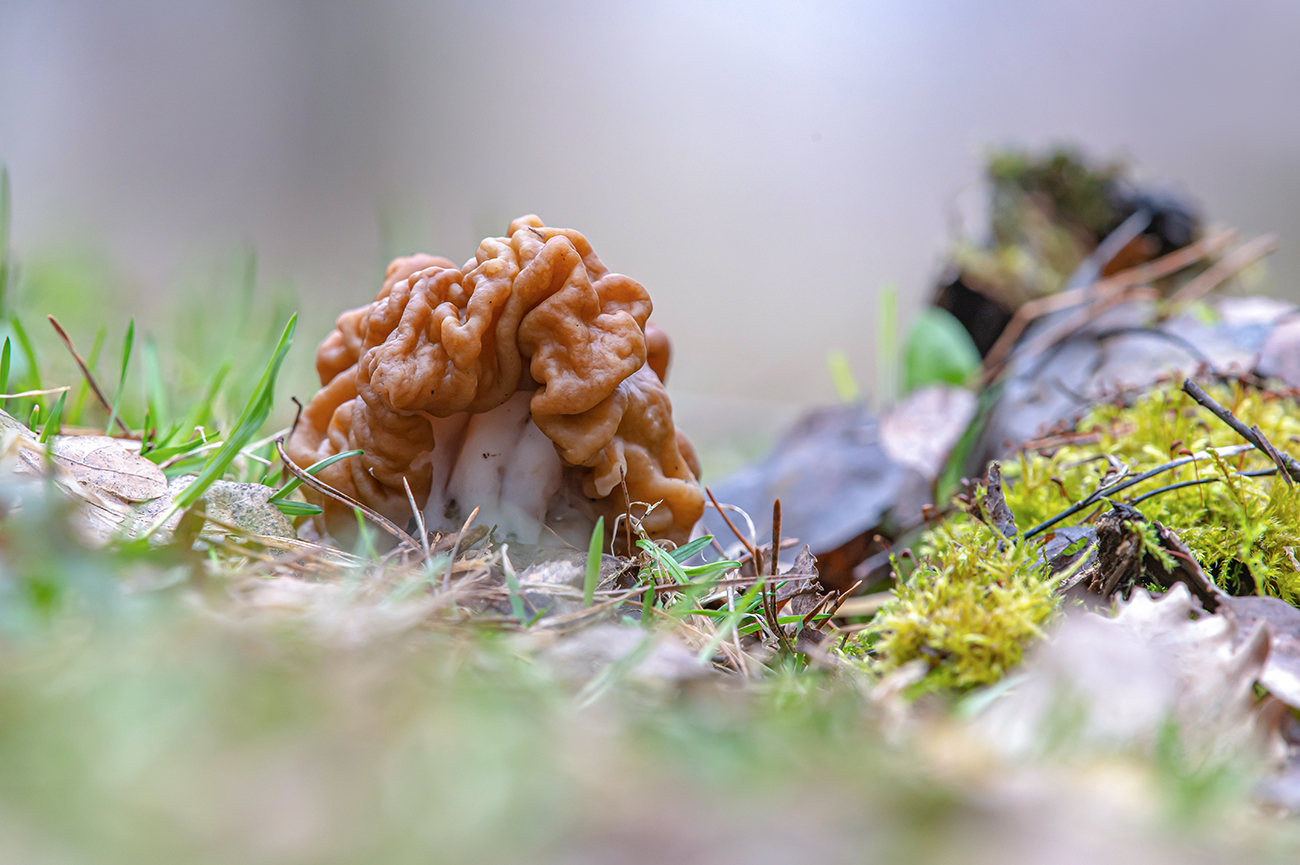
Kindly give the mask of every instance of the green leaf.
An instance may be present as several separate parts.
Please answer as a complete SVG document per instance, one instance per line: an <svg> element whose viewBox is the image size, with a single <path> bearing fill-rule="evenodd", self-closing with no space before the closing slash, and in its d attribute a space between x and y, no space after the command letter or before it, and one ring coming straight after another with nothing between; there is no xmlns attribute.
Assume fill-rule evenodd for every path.
<svg viewBox="0 0 1300 865"><path fill-rule="evenodd" d="M223 445L209 460L193 482L187 486L146 534L151 534L164 524L176 511L186 509L197 501L215 481L220 479L241 450L252 440L270 415L274 401L274 387L279 371L291 345L297 318L295 313L286 325L271 359L233 430Z"/></svg>
<svg viewBox="0 0 1300 865"><path fill-rule="evenodd" d="M313 476L325 468L343 459L364 454L363 450L357 449L339 453L318 461L304 471ZM271 495L270 500L275 501L283 500L303 483L301 479L294 477L281 488Z"/></svg>
<svg viewBox="0 0 1300 865"><path fill-rule="evenodd" d="M698 653L699 662L706 662L711 658L723 641L727 639L742 617L747 614L757 602L766 580L761 576L737 601L733 610L729 611L725 618L720 622L708 644Z"/></svg>
<svg viewBox="0 0 1300 865"><path fill-rule="evenodd" d="M740 567L740 562L721 560L683 569L686 576L692 579L707 579L733 569Z"/></svg>
<svg viewBox="0 0 1300 865"><path fill-rule="evenodd" d="M69 413L68 422L72 425L76 425L80 422L82 413L90 390L89 381L83 379L73 408ZM89 354L86 359L87 369L93 372L97 364L108 329L102 325L97 331Z"/></svg>
<svg viewBox="0 0 1300 865"><path fill-rule="evenodd" d="M11 345L9 337L5 337L2 350L0 348L0 393L7 393L11 362Z"/></svg>
<svg viewBox="0 0 1300 865"><path fill-rule="evenodd" d="M124 392L130 358L132 353L134 340L134 318L129 321L124 338L123 345L121 369L117 391L115 395L106 428L106 435L111 435L113 427L118 416L120 403Z"/></svg>
<svg viewBox="0 0 1300 865"><path fill-rule="evenodd" d="M691 541L684 545L672 551L670 554L673 559L679 563L683 563L704 549L713 539L713 535L707 535Z"/></svg>
<svg viewBox="0 0 1300 865"><path fill-rule="evenodd" d="M593 604L595 591L599 580L601 559L604 537L604 525L603 516L598 518L590 540L588 554L584 584L584 606L589 607Z"/></svg>
<svg viewBox="0 0 1300 865"><path fill-rule="evenodd" d="M637 542L638 547L646 551L655 559L656 567L662 571L678 583L686 583L690 580L681 565L664 550L652 541L642 539Z"/></svg>
<svg viewBox="0 0 1300 865"><path fill-rule="evenodd" d="M156 426L161 429L169 423L169 406L156 344L152 336L144 340L143 361L146 391L146 402ZM167 439L163 439L158 445L165 444Z"/></svg>
<svg viewBox="0 0 1300 865"><path fill-rule="evenodd" d="M880 287L877 294L877 313L876 317L877 335L876 389L875 396L877 406L882 407L895 401L899 382L897 374L898 356L898 288L892 284L885 284Z"/></svg>
<svg viewBox="0 0 1300 865"><path fill-rule="evenodd" d="M271 502L283 513L290 516L302 516L317 515L323 513L323 509L320 506L305 502L279 500Z"/></svg>
<svg viewBox="0 0 1300 865"><path fill-rule="evenodd" d="M157 464L189 452L205 444L202 438L195 437L182 444L168 447L152 448L146 452L142 450L141 455Z"/></svg>
<svg viewBox="0 0 1300 865"><path fill-rule="evenodd" d="M25 329L16 313L12 313L10 317L10 323L27 362L30 386L29 390L41 390L42 386L37 359L33 345Z"/></svg>
<svg viewBox="0 0 1300 865"><path fill-rule="evenodd" d="M518 577L509 561L508 554L508 545L503 545L502 552L502 562L513 616L522 623L525 619L526 611Z"/></svg>
<svg viewBox="0 0 1300 865"><path fill-rule="evenodd" d="M57 399L46 421L38 438L38 443L46 443L50 437L58 432L60 426L68 390L64 390Z"/></svg>
<svg viewBox="0 0 1300 865"><path fill-rule="evenodd" d="M933 307L923 311L908 332L905 350L903 377L904 391L909 392L935 383L964 384L979 369L981 361L978 351L966 330L957 319L945 310Z"/></svg>
<svg viewBox="0 0 1300 865"><path fill-rule="evenodd" d="M8 171L6 166L0 166L0 313L2 313L6 302L10 272L9 238L10 232L10 183Z"/></svg>
<svg viewBox="0 0 1300 865"><path fill-rule="evenodd" d="M832 382L841 401L847 404L857 403L861 397L861 392L852 372L847 354L843 350L836 348L828 351L826 361Z"/></svg>

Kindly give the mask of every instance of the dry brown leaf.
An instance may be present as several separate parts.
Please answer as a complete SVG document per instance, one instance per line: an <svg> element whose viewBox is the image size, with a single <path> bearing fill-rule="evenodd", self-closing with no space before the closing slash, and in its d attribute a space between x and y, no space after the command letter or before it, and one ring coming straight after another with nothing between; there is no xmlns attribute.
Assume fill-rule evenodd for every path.
<svg viewBox="0 0 1300 865"><path fill-rule="evenodd" d="M116 440L106 436L69 436L59 435L51 438L47 444L56 462L66 469L78 481L97 491L109 493L127 502L143 502L153 500L167 492L168 481L162 470L151 461L129 450ZM40 456L29 451L24 451L23 460L31 469L40 470Z"/></svg>
<svg viewBox="0 0 1300 865"><path fill-rule="evenodd" d="M1268 725L1260 722L1252 687L1261 677L1270 652L1267 628L1240 630L1237 618L1215 614L1191 618L1198 609L1185 585L1178 583L1156 600L1139 588L1112 619L1091 613L1072 615L1026 664L1024 678L984 713L977 726L1009 753L1029 754L1063 741L1106 748L1152 748L1170 721L1178 722L1184 746L1192 746L1198 755L1226 757L1251 753Z"/></svg>

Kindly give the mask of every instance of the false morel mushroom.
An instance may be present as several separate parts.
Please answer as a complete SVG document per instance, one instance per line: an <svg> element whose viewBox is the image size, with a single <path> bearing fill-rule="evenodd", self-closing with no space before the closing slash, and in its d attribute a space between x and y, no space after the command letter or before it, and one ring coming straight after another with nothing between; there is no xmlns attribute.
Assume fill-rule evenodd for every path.
<svg viewBox="0 0 1300 865"><path fill-rule="evenodd" d="M608 271L578 231L548 227L532 214L512 221L506 237L483 239L475 256L459 269L447 259L422 254L393 260L375 302L343 313L317 351L316 366L323 387L305 407L285 449L300 468L349 449L365 453L321 469L319 479L403 525L413 516L402 480L409 485L430 529L455 529L475 507L480 507L479 525L497 525L499 537L533 544L558 538L583 548L598 516L606 516L607 533L628 505L623 488L649 536L684 542L703 511L698 464L687 440L675 427L663 380L668 361L668 338L647 320L653 307L645 289L634 279ZM312 500L324 508L323 526L338 538L355 533L356 519L346 505L312 492Z"/></svg>

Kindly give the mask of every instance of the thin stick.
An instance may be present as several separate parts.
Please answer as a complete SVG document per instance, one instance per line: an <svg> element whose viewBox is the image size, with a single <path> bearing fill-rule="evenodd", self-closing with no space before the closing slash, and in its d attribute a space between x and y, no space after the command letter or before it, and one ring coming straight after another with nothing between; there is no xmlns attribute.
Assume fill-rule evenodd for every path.
<svg viewBox="0 0 1300 865"><path fill-rule="evenodd" d="M57 394L70 390L70 386L61 386L54 388L28 391L12 394L0 394L0 400L5 400Z"/></svg>
<svg viewBox="0 0 1300 865"><path fill-rule="evenodd" d="M777 600L776 580L779 575L779 554L782 525L782 511L780 499L774 499L772 523L772 536L771 589L771 623L774 630L782 647L788 651L793 650L779 621L779 606ZM761 561L755 561L756 572L761 570Z"/></svg>
<svg viewBox="0 0 1300 865"><path fill-rule="evenodd" d="M1180 288L1167 302L1162 318L1170 317L1201 298L1222 283L1261 258L1278 250L1278 237L1274 234L1266 234L1246 243L1229 253L1205 271Z"/></svg>
<svg viewBox="0 0 1300 865"><path fill-rule="evenodd" d="M1128 505L1135 505L1160 494L1192 486L1203 485L1223 481L1221 477L1209 477L1179 482L1155 489L1127 501ZM1236 473L1232 477L1262 477L1279 473L1279 468L1275 468ZM1282 477L1286 477L1285 472Z"/></svg>
<svg viewBox="0 0 1300 865"><path fill-rule="evenodd" d="M1271 459L1276 452L1278 465L1294 480L1300 480L1300 464L1288 454L1277 451L1264 437L1245 425L1189 378L1185 379L1182 389L1199 404L1208 410L1236 432L1244 439Z"/></svg>
<svg viewBox="0 0 1300 865"><path fill-rule="evenodd" d="M779 571L778 564L782 525L782 511L780 499L776 498L774 502L773 511L771 576L775 578ZM755 569L759 567L758 562Z"/></svg>
<svg viewBox="0 0 1300 865"><path fill-rule="evenodd" d="M722 517L729 528L749 553L752 559L755 563L756 573L760 578L759 569L760 560L753 544L741 534L726 514L714 495L706 485L704 488L706 493L718 512Z"/></svg>
<svg viewBox="0 0 1300 865"><path fill-rule="evenodd" d="M106 411L112 412L112 407L86 363L74 346L70 338L61 325L53 315L46 316L73 358L94 394ZM120 428L127 436L131 436L131 431L120 417L116 417L116 421Z"/></svg>
<svg viewBox="0 0 1300 865"><path fill-rule="evenodd" d="M481 507L476 506L467 519L458 533L452 547L447 567L443 576L443 591L449 589L450 577L461 539L479 512Z"/></svg>
<svg viewBox="0 0 1300 865"><path fill-rule="evenodd" d="M1031 538L1073 515L1085 509L1102 498L1121 491L1167 471L1192 463L1199 459L1208 458L1211 452L1221 456L1233 456L1250 450L1253 444L1209 449L1203 452L1168 462L1130 478L1124 478L1103 486L1051 518L1028 530L1022 536L1025 541Z"/></svg>
<svg viewBox="0 0 1300 865"><path fill-rule="evenodd" d="M823 620L823 624L833 619L848 598L863 584L864 580L859 580L842 592L837 599L835 604L828 612Z"/></svg>
<svg viewBox="0 0 1300 865"><path fill-rule="evenodd" d="M1251 429L1258 437L1260 441L1265 447L1265 452L1281 472L1281 476L1289 488L1295 485L1294 479L1285 471L1281 454L1257 425L1252 425Z"/></svg>
<svg viewBox="0 0 1300 865"><path fill-rule="evenodd" d="M407 479L403 476L403 486L410 506L417 523L418 528L420 532L420 539L423 550L424 559L428 559L430 555L430 548L428 542L428 535L422 512L417 505Z"/></svg>
<svg viewBox="0 0 1300 865"><path fill-rule="evenodd" d="M1025 303L1018 309L991 348L985 359L985 382L994 378L1019 337L1033 321L1044 315L1116 293L1131 287L1148 283L1181 270L1226 247L1237 239L1237 231L1229 229L1181 248L1155 260L1121 272L1089 285Z"/></svg>
<svg viewBox="0 0 1300 865"><path fill-rule="evenodd" d="M620 483L625 499L626 510L625 511L625 526L627 538L627 550L626 554L629 558L633 556L632 530L631 524L632 518L630 497L626 483L626 466L621 471Z"/></svg>
<svg viewBox="0 0 1300 865"><path fill-rule="evenodd" d="M305 472L289 459L285 453L283 445L283 438L275 438L275 448L286 470L304 484L320 493L359 511L366 517L386 530L401 543L410 545L412 549L420 549L415 540L408 534L385 517L356 500Z"/></svg>

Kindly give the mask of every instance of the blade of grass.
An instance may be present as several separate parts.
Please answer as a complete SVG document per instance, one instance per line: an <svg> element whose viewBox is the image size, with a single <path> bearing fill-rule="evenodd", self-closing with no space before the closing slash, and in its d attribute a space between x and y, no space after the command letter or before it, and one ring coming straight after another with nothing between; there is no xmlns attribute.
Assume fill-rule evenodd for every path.
<svg viewBox="0 0 1300 865"><path fill-rule="evenodd" d="M83 410L91 389L91 379L87 378L83 380L73 407L69 414L68 422L73 425L79 424ZM86 369L93 373L106 337L107 330L106 326L101 326L97 331L89 354L85 361Z"/></svg>
<svg viewBox="0 0 1300 865"><path fill-rule="evenodd" d="M642 539L637 542L638 547L650 554L655 561L657 567L679 584L689 582L689 578L680 564L668 553L652 541Z"/></svg>
<svg viewBox="0 0 1300 865"><path fill-rule="evenodd" d="M46 443L52 435L56 434L60 428L62 416L67 396L66 389L59 397L55 403L46 421L38 438L38 443Z"/></svg>
<svg viewBox="0 0 1300 865"><path fill-rule="evenodd" d="M322 514L324 509L319 506L307 502L289 501L282 501L272 502L281 512L289 516L309 516Z"/></svg>
<svg viewBox="0 0 1300 865"><path fill-rule="evenodd" d="M182 444L163 448L151 448L147 451L142 451L141 455L157 464L189 452L205 444L203 439L196 437Z"/></svg>
<svg viewBox="0 0 1300 865"><path fill-rule="evenodd" d="M732 631L743 616L749 614L750 610L757 601L765 583L765 578L761 575L750 588L738 599L734 610L729 611L726 616L718 626L709 642L701 649L697 656L698 660L702 663L706 662L711 658L723 641L727 639Z"/></svg>
<svg viewBox="0 0 1300 865"><path fill-rule="evenodd" d="M706 535L689 542L674 550L670 553L671 557L678 563L683 563L701 551L713 541L713 535Z"/></svg>
<svg viewBox="0 0 1300 865"><path fill-rule="evenodd" d="M32 343L20 319L16 313L11 313L9 319L20 348L24 354L28 367L28 381L30 386L25 389L32 390L38 390L42 389L40 374L35 351Z"/></svg>
<svg viewBox="0 0 1300 865"><path fill-rule="evenodd" d="M120 402L124 393L129 364L133 349L134 337L134 318L129 321L124 338L123 345L121 369L117 391L115 395L107 424L105 430L106 435L110 435L119 413Z"/></svg>
<svg viewBox="0 0 1300 865"><path fill-rule="evenodd" d="M518 577L508 556L508 544L502 544L502 563L508 590L512 614L521 624L525 622L526 611Z"/></svg>
<svg viewBox="0 0 1300 865"><path fill-rule="evenodd" d="M584 586L583 603L585 607L591 607L594 601L594 594L599 580L604 526L603 515L597 519L589 545Z"/></svg>
<svg viewBox="0 0 1300 865"><path fill-rule="evenodd" d="M145 534L146 538L167 522L174 513L187 508L199 499L211 484L222 477L239 452L251 441L270 415L274 401L274 386L282 364L291 346L297 318L295 313L285 327L271 359L233 430L221 448L213 455L193 482L174 499L173 503Z"/></svg>
<svg viewBox="0 0 1300 865"><path fill-rule="evenodd" d="M10 227L10 184L7 166L0 165L0 312L3 312L7 300L10 271L10 251L9 247Z"/></svg>
<svg viewBox="0 0 1300 865"><path fill-rule="evenodd" d="M151 412L156 428L161 429L167 426L169 418L169 407L155 340L151 337L146 337L143 349L143 362L146 391L146 400ZM164 440L157 445L165 444Z"/></svg>
<svg viewBox="0 0 1300 865"><path fill-rule="evenodd" d="M318 461L304 470L307 474L314 475L325 468L343 459L364 454L363 450L357 449L339 453ZM296 477L290 479L286 484L270 496L270 501L275 502L284 499L301 485L302 481Z"/></svg>
<svg viewBox="0 0 1300 865"><path fill-rule="evenodd" d="M203 400L193 409L183 422L182 429L187 429L192 431L199 426L204 426L211 416L213 406L221 388L232 368L232 364L228 362L223 364L215 373Z"/></svg>
<svg viewBox="0 0 1300 865"><path fill-rule="evenodd" d="M0 348L0 393L7 393L10 370L11 358L11 343L9 337L5 337L2 350ZM0 408L7 408L7 399L5 400L0 400Z"/></svg>

